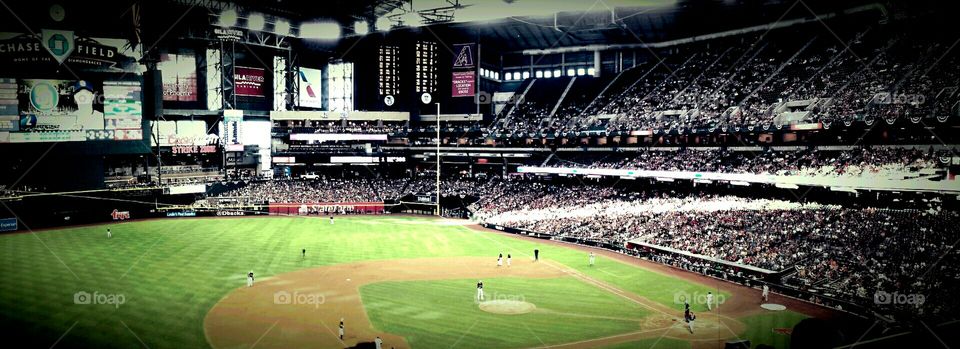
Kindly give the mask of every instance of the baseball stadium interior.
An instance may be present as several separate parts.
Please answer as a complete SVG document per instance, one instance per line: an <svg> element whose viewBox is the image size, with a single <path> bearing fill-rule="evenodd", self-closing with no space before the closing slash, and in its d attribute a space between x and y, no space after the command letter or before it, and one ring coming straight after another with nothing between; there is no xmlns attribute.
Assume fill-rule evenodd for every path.
<svg viewBox="0 0 960 349"><path fill-rule="evenodd" d="M841 0L120 0L114 1L0 0L0 327L10 345L26 348L949 348L960 345L960 222L960 5L951 1Z"/></svg>

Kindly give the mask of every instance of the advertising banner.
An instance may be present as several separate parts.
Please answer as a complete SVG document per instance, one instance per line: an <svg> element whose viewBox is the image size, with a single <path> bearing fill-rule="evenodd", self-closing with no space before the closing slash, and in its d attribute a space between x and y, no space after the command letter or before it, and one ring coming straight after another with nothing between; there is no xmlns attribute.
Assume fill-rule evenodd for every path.
<svg viewBox="0 0 960 349"><path fill-rule="evenodd" d="M235 87L235 95L240 96L265 97L264 84L265 86L265 70L260 68L242 67L237 66L235 69L234 79Z"/></svg>
<svg viewBox="0 0 960 349"><path fill-rule="evenodd" d="M16 218L2 218L4 219L0 219L0 232L4 232L15 231L18 229L18 222Z"/></svg>
<svg viewBox="0 0 960 349"><path fill-rule="evenodd" d="M322 71L318 69L304 68L299 68L299 104L301 107L322 108L322 97L321 93L322 83Z"/></svg>
<svg viewBox="0 0 960 349"><path fill-rule="evenodd" d="M315 215L351 213L359 213L378 214L384 212L384 204L381 202L361 202L357 203L269 203L269 215Z"/></svg>
<svg viewBox="0 0 960 349"><path fill-rule="evenodd" d="M475 72L471 70L469 71L456 71L452 72L452 97L472 97L475 93Z"/></svg>

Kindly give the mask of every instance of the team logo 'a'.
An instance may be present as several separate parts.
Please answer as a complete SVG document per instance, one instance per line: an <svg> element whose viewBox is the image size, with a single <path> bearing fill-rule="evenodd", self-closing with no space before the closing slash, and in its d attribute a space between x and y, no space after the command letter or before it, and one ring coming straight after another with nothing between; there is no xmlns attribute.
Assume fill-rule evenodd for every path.
<svg viewBox="0 0 960 349"><path fill-rule="evenodd" d="M474 65L472 52L471 45L456 45L460 46L456 57L454 61L454 68L460 68L471 67Z"/></svg>
<svg viewBox="0 0 960 349"><path fill-rule="evenodd" d="M44 29L43 28L41 36L41 44L54 58L61 65L73 52L75 48L75 39L73 31L54 30Z"/></svg>

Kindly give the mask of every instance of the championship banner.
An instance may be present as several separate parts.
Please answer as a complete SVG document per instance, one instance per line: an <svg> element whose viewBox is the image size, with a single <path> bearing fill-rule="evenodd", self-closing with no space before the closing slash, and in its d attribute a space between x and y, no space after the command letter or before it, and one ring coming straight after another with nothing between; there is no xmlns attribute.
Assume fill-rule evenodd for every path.
<svg viewBox="0 0 960 349"><path fill-rule="evenodd" d="M260 68L242 67L236 67L234 75L235 91L235 95L240 96L265 97L264 87L265 79L265 70Z"/></svg>
<svg viewBox="0 0 960 349"><path fill-rule="evenodd" d="M474 96L476 90L475 85L476 80L474 71L470 70L471 71L456 71L452 72L452 97L470 97Z"/></svg>

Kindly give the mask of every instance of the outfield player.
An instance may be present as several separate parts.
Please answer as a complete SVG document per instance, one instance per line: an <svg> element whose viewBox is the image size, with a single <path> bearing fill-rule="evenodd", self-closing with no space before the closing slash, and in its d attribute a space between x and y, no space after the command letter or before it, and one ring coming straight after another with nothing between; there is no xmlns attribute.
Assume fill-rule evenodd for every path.
<svg viewBox="0 0 960 349"><path fill-rule="evenodd" d="M334 223L334 217L332 214L329 218L330 224L333 225Z"/></svg>
<svg viewBox="0 0 960 349"><path fill-rule="evenodd" d="M247 287L252 287L254 282L254 274L251 270L247 275Z"/></svg>
<svg viewBox="0 0 960 349"><path fill-rule="evenodd" d="M341 318L339 324L339 328L338 333L339 331L339 337L341 341L343 340L344 336L344 320L345 319Z"/></svg>
<svg viewBox="0 0 960 349"><path fill-rule="evenodd" d="M484 293L483 288L484 286L482 280L478 280L477 286L477 299L480 301L484 300Z"/></svg>
<svg viewBox="0 0 960 349"><path fill-rule="evenodd" d="M507 261L507 266L510 267L511 265L511 256L509 253L507 256L506 263Z"/></svg>
<svg viewBox="0 0 960 349"><path fill-rule="evenodd" d="M302 249L302 259L305 259L305 255L306 251L305 249Z"/></svg>
<svg viewBox="0 0 960 349"><path fill-rule="evenodd" d="M706 296L706 303L708 310L712 310L713 296L711 292L707 292L709 293Z"/></svg>
<svg viewBox="0 0 960 349"><path fill-rule="evenodd" d="M595 254L591 251L589 254L589 266L593 266L595 262Z"/></svg>
<svg viewBox="0 0 960 349"><path fill-rule="evenodd" d="M538 261L539 259L539 249L535 249L534 252L534 261Z"/></svg>
<svg viewBox="0 0 960 349"><path fill-rule="evenodd" d="M111 238L112 238L112 233L110 229L111 228L107 228L106 235L108 239Z"/></svg>
<svg viewBox="0 0 960 349"><path fill-rule="evenodd" d="M769 292L769 288L768 285L764 284L762 288L762 297L764 302L768 301Z"/></svg>
<svg viewBox="0 0 960 349"><path fill-rule="evenodd" d="M497 267L501 267L503 264L503 258L502 253L500 253L497 260Z"/></svg>

